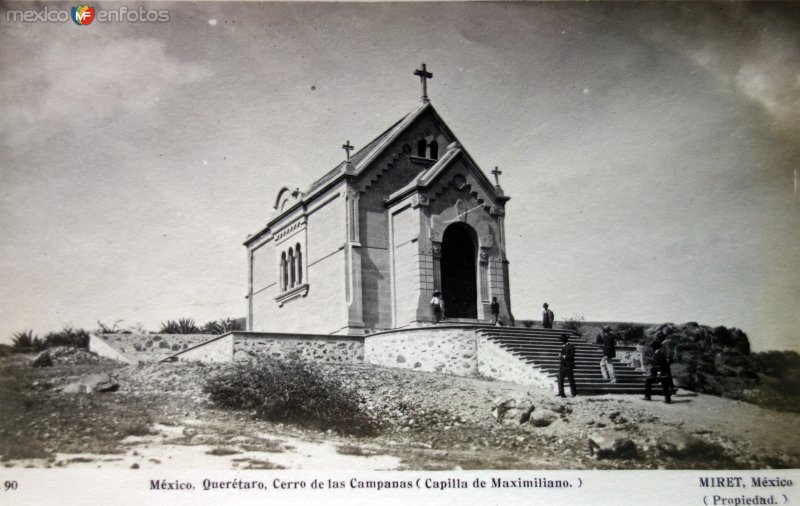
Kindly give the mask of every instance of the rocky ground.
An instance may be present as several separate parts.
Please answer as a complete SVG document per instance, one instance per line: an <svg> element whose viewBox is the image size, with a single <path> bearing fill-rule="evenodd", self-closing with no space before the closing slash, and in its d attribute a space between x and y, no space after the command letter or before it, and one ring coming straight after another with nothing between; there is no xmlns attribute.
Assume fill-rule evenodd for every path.
<svg viewBox="0 0 800 506"><path fill-rule="evenodd" d="M193 364L152 364L128 367L81 351L65 350L54 352L51 366L31 367L33 355L15 355L0 359L0 456L6 467L120 467L133 468L174 467L336 469L655 469L800 467L800 415L761 408L751 404L681 391L670 405L626 395L591 396L561 399L549 392L508 383L368 366L324 366L325 374L338 375L348 387L356 389L365 399L366 408L383 424L380 435L368 438L356 438L256 420L247 412L215 409L202 389L205 379L226 366Z"/></svg>

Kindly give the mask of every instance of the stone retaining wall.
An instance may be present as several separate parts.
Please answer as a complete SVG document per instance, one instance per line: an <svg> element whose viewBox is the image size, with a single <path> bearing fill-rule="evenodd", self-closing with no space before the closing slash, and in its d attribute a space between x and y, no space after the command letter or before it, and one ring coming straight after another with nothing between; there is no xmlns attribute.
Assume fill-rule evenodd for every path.
<svg viewBox="0 0 800 506"><path fill-rule="evenodd" d="M274 358L285 358L292 355L297 355L306 360L324 363L360 363L364 361L364 338L360 336L350 336L306 334L252 333L246 333L234 332L233 355L233 361L245 361L258 356L264 356Z"/></svg>
<svg viewBox="0 0 800 506"><path fill-rule="evenodd" d="M125 357L130 363L160 361L170 356L217 337L210 334L107 334L92 334L91 339L100 339L102 344L95 342L94 351L103 356L109 347ZM108 357L117 359L115 356Z"/></svg>
<svg viewBox="0 0 800 506"><path fill-rule="evenodd" d="M464 376L483 377L535 386L553 390L556 381L544 373L526 364L488 339L479 336L475 328L456 326L449 327L438 325L389 331L370 335L365 338L365 353L367 362L376 365Z"/></svg>
<svg viewBox="0 0 800 506"><path fill-rule="evenodd" d="M556 381L544 372L525 363L518 358L485 337L479 337L477 341L478 357L478 372L482 376L515 383L536 386L547 389L556 389Z"/></svg>
<svg viewBox="0 0 800 506"><path fill-rule="evenodd" d="M434 327L410 328L383 332L370 335L365 338L365 353L367 362L376 365L464 376L473 376L478 374L477 346L475 330L461 327L450 327L438 325Z"/></svg>

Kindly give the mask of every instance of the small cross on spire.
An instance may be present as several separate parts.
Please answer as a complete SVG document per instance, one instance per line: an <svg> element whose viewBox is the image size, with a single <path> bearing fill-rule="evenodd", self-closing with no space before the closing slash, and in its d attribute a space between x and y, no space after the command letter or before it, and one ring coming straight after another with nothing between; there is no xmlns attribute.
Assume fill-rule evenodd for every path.
<svg viewBox="0 0 800 506"><path fill-rule="evenodd" d="M350 160L350 151L354 149L354 148L347 139L346 144L342 145L342 150L343 148L346 152L346 160L349 164Z"/></svg>
<svg viewBox="0 0 800 506"><path fill-rule="evenodd" d="M490 172L494 175L496 182L496 186L498 187L500 186L499 181L499 177L502 173L497 166L496 166L492 172Z"/></svg>
<svg viewBox="0 0 800 506"><path fill-rule="evenodd" d="M425 63L421 63L421 68L414 71L414 76L419 76L421 81L422 87L422 99L423 103L428 103L429 101L427 94L427 86L426 81L433 78L433 74L427 71Z"/></svg>

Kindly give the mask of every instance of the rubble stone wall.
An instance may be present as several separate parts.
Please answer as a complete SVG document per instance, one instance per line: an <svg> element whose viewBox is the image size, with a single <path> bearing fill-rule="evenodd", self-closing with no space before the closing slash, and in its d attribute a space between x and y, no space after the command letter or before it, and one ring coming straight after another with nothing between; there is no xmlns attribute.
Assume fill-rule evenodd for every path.
<svg viewBox="0 0 800 506"><path fill-rule="evenodd" d="M306 360L324 363L362 363L364 359L364 338L359 336L324 335L306 334L259 333L234 332L233 361L245 361L260 356L275 358L284 358L296 354Z"/></svg>
<svg viewBox="0 0 800 506"><path fill-rule="evenodd" d="M464 376L477 375L477 361L476 334L474 330L457 327L436 326L438 327L423 327L389 331L370 335L365 338L365 353L367 362L376 365Z"/></svg>

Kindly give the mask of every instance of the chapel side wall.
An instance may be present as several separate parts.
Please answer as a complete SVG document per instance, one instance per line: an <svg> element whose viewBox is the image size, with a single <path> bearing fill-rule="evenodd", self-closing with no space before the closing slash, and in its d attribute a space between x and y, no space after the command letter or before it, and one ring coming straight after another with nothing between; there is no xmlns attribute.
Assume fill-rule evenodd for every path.
<svg viewBox="0 0 800 506"><path fill-rule="evenodd" d="M423 170L425 166L413 163L408 156L417 156L417 141L427 134L439 144L439 157L443 154L447 145L452 141L428 115L418 119L416 125L399 137L386 149L381 157L374 161L359 183L361 194L359 204L359 230L362 260L362 281L363 315L365 327L373 329L388 329L393 327L392 292L390 272L389 216L383 201L388 195L407 184Z"/></svg>
<svg viewBox="0 0 800 506"><path fill-rule="evenodd" d="M420 224L419 212L410 205L404 207L399 211L392 211L391 224L393 239L393 248L392 253L394 261L393 275L394 279L393 287L395 303L394 326L399 327L405 326L419 319L420 293L427 291L433 292L433 279L421 278L420 272L419 233Z"/></svg>
<svg viewBox="0 0 800 506"><path fill-rule="evenodd" d="M250 330L325 334L338 332L347 325L345 294L345 255L343 247L345 240L345 208L341 192L332 190L331 195L320 198L316 206L309 208L305 227L299 227L297 231L277 241L270 239L261 247L253 250L253 293L251 297L252 319ZM280 252L299 242L303 246L304 258L303 282L309 285L306 293L284 301L281 305L276 299L280 294L278 276Z"/></svg>
<svg viewBox="0 0 800 506"><path fill-rule="evenodd" d="M274 239L268 239L267 241L255 247L250 250L251 260L251 275L252 292L249 297L249 308L248 329L253 330L264 330L267 322L274 321L278 308L274 300L278 293L278 272L279 268L278 257Z"/></svg>
<svg viewBox="0 0 800 506"><path fill-rule="evenodd" d="M304 360L325 363L336 363L353 364L364 363L364 337L357 337L271 333L255 334L235 333L233 360L239 362L260 358L284 359L296 356Z"/></svg>

